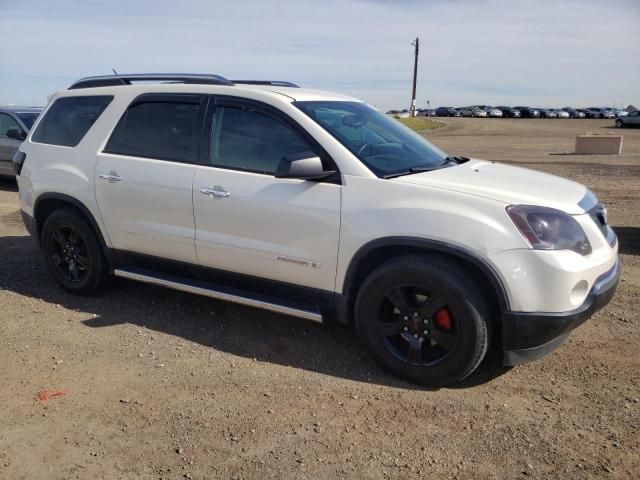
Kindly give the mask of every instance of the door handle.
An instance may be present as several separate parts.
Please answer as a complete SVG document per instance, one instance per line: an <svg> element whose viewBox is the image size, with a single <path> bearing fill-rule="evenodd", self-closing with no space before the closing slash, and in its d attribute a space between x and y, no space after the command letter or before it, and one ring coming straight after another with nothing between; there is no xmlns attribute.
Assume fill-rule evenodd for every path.
<svg viewBox="0 0 640 480"><path fill-rule="evenodd" d="M216 186L212 187L204 187L199 190L203 194L208 195L212 198L225 198L230 196L230 192L224 190L224 188L220 186Z"/></svg>
<svg viewBox="0 0 640 480"><path fill-rule="evenodd" d="M99 177L110 182L117 182L122 180L122 177L118 175L114 172L110 172L107 174L100 174Z"/></svg>

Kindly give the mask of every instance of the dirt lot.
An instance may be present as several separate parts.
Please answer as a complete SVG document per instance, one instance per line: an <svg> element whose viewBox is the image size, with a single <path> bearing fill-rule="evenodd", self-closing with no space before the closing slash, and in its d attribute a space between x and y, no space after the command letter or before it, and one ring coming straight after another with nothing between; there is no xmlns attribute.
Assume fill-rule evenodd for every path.
<svg viewBox="0 0 640 480"><path fill-rule="evenodd" d="M640 478L640 130L626 130L622 157L580 157L561 154L572 151L575 134L586 131L609 132L610 121L451 119L448 126L427 134L431 140L450 153L513 162L571 178L589 185L609 207L609 218L619 234L624 275L613 303L576 331L561 350L536 363L504 371L491 359L474 378L455 389L422 390L382 373L363 351L350 327L321 325L121 280L102 296L85 298L66 295L54 284L21 224L15 182L0 182L0 479L110 478L233 478L252 479L279 478L471 478L475 479L558 478ZM63 390L67 395L42 402L35 397L41 390Z"/></svg>

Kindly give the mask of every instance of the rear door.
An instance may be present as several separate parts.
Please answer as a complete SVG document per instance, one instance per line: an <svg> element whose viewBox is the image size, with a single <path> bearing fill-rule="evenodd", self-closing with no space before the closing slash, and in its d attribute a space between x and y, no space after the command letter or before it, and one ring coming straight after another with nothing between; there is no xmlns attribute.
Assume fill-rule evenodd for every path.
<svg viewBox="0 0 640 480"><path fill-rule="evenodd" d="M122 251L147 255L196 264L195 242L195 227L192 202L192 189L199 149L206 96L191 94L145 94L135 99L122 117L104 150L98 156L95 173L96 196L100 213L114 248Z"/></svg>
<svg viewBox="0 0 640 480"><path fill-rule="evenodd" d="M321 181L275 178L274 173L281 158L286 155L311 151L319 155L328 170L336 170L331 160L311 138L292 120L272 107L259 103L230 98L217 98L208 118L211 141L205 159L206 164L197 167L193 191L194 213L196 221L196 246L199 262L203 266L330 291L334 289L339 235L341 187L339 180Z"/></svg>

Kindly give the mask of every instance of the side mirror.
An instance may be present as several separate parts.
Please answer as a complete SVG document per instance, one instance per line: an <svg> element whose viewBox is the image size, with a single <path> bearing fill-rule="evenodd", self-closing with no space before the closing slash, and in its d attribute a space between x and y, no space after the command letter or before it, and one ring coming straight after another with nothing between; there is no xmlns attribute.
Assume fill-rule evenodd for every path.
<svg viewBox="0 0 640 480"><path fill-rule="evenodd" d="M26 138L26 134L20 129L15 128L13 129L9 129L7 132L7 136L10 138L18 140L25 140Z"/></svg>
<svg viewBox="0 0 640 480"><path fill-rule="evenodd" d="M312 152L302 152L300 153L284 156L279 163L275 173L275 178L289 178L307 180L313 180L322 179L333 175L336 171L324 171L321 159Z"/></svg>

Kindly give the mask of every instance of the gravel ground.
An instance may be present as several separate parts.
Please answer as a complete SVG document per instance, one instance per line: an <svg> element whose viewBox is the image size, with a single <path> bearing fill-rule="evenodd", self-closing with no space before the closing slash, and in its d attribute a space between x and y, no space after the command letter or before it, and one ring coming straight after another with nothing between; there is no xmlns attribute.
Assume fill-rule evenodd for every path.
<svg viewBox="0 0 640 480"><path fill-rule="evenodd" d="M428 138L450 153L516 163L578 180L590 186L609 207L609 218L619 234L623 276L614 302L573 333L562 349L535 363L507 370L500 367L492 354L479 373L455 389L423 390L388 376L366 356L351 328L332 324L322 325L121 280L100 297L73 297L61 291L46 272L40 256L20 223L15 182L0 179L0 406L0 479L124 478L208 479L430 478L485 479L552 478L575 479L640 477L640 256L640 130L624 130L623 156L585 157L564 154L571 151L575 135L585 131L609 132L610 121L447 119L447 126L429 133ZM36 398L39 391L62 391L47 401Z"/></svg>

